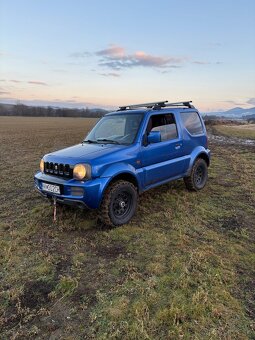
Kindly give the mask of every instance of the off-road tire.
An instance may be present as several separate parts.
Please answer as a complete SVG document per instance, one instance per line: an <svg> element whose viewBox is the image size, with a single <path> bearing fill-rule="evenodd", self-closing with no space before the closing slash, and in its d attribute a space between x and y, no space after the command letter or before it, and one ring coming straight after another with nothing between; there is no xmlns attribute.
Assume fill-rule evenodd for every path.
<svg viewBox="0 0 255 340"><path fill-rule="evenodd" d="M138 194L137 189L133 183L123 180L119 180L109 185L109 186L106 190L99 210L99 214L98 219L104 224L108 226L119 226L128 223L134 215L136 211L137 205ZM121 205L125 200L125 195L127 196L128 204L127 211L123 213L123 216L117 216L116 214L118 210L118 201L120 206L119 208L120 214L122 209Z"/></svg>
<svg viewBox="0 0 255 340"><path fill-rule="evenodd" d="M198 158L195 162L193 166L189 177L184 177L184 182L187 189L191 191L197 191L203 189L206 184L208 177L208 166L205 160L201 158Z"/></svg>

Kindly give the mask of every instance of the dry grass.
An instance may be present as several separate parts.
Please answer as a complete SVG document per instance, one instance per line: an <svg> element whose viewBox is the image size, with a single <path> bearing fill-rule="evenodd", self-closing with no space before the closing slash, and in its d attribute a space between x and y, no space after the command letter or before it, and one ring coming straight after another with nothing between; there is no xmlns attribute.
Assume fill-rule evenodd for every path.
<svg viewBox="0 0 255 340"><path fill-rule="evenodd" d="M219 134L229 137L234 137L250 139L255 139L255 124L245 124L241 125L217 125L213 127L214 131Z"/></svg>
<svg viewBox="0 0 255 340"><path fill-rule="evenodd" d="M52 208L33 191L33 173L37 170L40 158L44 153L79 142L93 123L93 120L61 118L0 118L0 141L1 145L0 180L1 201L0 212L0 323L2 338L25 339L34 338L91 339L252 339L253 334L254 306L252 283L254 279L255 161L254 149L235 146L211 145L213 155L208 185L201 193L186 192L181 180L155 189L142 195L137 215L130 224L116 229L102 230L97 226L95 212L63 208L58 211L58 221L55 225L52 220Z"/></svg>

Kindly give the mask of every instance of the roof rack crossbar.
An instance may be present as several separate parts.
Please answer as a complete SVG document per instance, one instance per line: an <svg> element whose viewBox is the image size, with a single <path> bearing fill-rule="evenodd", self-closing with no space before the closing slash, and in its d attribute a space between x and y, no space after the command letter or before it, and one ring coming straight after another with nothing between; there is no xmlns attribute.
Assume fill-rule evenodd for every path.
<svg viewBox="0 0 255 340"><path fill-rule="evenodd" d="M121 106L119 108L120 112L122 110L130 109L133 109L141 107L152 108L155 106L160 106L164 107L167 102L168 104L168 101L160 101L156 102L152 102L146 103L136 104Z"/></svg>
<svg viewBox="0 0 255 340"><path fill-rule="evenodd" d="M169 104L167 100L165 101L152 102L148 103L136 104L121 106L119 107L119 111L130 110L138 108L157 109L159 109L163 107L178 106L184 106L190 108L194 108L194 107L191 103L193 102L191 101L186 101L170 103Z"/></svg>
<svg viewBox="0 0 255 340"><path fill-rule="evenodd" d="M191 103L193 102L191 101L185 101L181 102L169 103L165 104L166 107L171 106L185 106L190 108L194 108L194 107Z"/></svg>

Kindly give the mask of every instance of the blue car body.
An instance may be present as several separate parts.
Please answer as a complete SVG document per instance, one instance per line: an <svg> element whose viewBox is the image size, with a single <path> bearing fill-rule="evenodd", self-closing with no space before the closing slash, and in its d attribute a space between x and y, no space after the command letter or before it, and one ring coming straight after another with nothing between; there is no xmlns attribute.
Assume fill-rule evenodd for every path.
<svg viewBox="0 0 255 340"><path fill-rule="evenodd" d="M142 114L142 118L134 141L129 145L121 144L101 143L95 144L83 143L76 145L48 154L43 157L44 162L48 164L59 164L68 165L69 172L76 164L85 163L91 165L91 177L87 180L77 180L74 178L66 178L54 173L54 169L47 173L39 171L34 175L35 188L44 196L48 198L55 197L57 201L67 204L83 205L93 209L99 208L101 202L105 191L108 186L114 179L119 178L129 180L137 186L139 194L151 188L189 175L195 160L199 157L203 158L209 166L210 158L210 151L207 145L207 137L204 123L198 111L194 108L177 108L167 108L135 110L129 110L128 115L138 114ZM146 134L146 128L149 120L152 115L161 115L165 113L171 113L174 117L177 129L177 136L173 139L168 140L157 143L144 143L144 137ZM197 112L202 126L202 132L198 134L192 135L185 127L181 118L181 113L186 114L190 112ZM42 183L47 183L57 185L61 188L60 193L50 193L43 190ZM105 116L110 116L127 114L127 110L109 113Z"/></svg>

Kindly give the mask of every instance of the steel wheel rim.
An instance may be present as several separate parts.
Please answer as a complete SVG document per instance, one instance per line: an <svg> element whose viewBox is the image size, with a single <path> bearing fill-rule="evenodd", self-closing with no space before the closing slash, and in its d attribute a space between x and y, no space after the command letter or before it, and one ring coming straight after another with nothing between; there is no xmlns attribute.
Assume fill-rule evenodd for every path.
<svg viewBox="0 0 255 340"><path fill-rule="evenodd" d="M114 198L112 205L112 209L113 213L116 218L122 218L126 216L127 216L130 211L132 204L132 197L130 193L124 191L120 193Z"/></svg>
<svg viewBox="0 0 255 340"><path fill-rule="evenodd" d="M204 178L205 171L204 173L204 169L201 165L196 169L195 176L195 181L197 185L199 185L203 182Z"/></svg>

